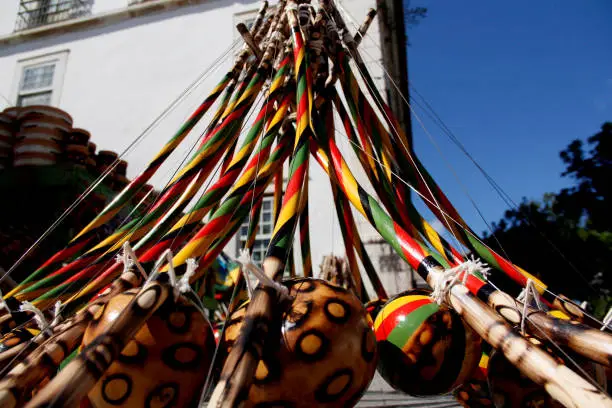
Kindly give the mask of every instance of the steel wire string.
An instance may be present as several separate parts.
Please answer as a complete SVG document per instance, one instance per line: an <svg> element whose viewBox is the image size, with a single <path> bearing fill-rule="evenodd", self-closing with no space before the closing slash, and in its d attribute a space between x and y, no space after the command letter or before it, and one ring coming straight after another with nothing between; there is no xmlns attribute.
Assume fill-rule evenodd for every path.
<svg viewBox="0 0 612 408"><path fill-rule="evenodd" d="M0 378L4 376L9 369L17 359L27 351L30 345L34 342L49 329L49 324L40 330L40 332L28 340L28 344L0 371ZM165 186L166 187L184 163L194 149L202 135L197 138L196 137L191 147L185 154L183 158L170 176ZM124 225L146 200L153 191L151 189L126 216L118 226L117 229ZM77 282L75 281L66 286L64 289L53 298L48 307L42 309L41 311L46 311L67 291ZM100 273L109 266L111 262L115 261L115 255L106 261L101 270L94 274L88 279L87 283L93 281L97 276ZM156 204L160 197L158 196L143 209L145 213ZM23 327L32 322L35 318L30 318L20 325L10 331L12 332ZM227 55L237 45L237 41L223 54ZM219 57L213 64L218 67L223 57ZM85 285L75 294L79 294L88 285ZM132 231L139 226L140 222L132 228ZM122 249L118 249L114 254L117 255ZM136 191L140 191L145 186L143 185ZM61 316L62 309L65 305L58 311ZM86 265L91 266L95 260ZM166 175L167 176L171 169L168 169Z"/></svg>
<svg viewBox="0 0 612 408"><path fill-rule="evenodd" d="M611 396L608 393L581 365L552 338L543 330L530 318L528 314L524 315L522 310L515 306L512 308L524 319L529 321L533 327L535 327L542 336L546 338L548 342L554 346L575 368L597 388L602 392L609 396ZM493 283L491 279L489 279L486 281L492 285L498 291L503 292L500 288ZM595 362L591 362L592 364L596 364ZM586 359L590 362L592 360Z"/></svg>
<svg viewBox="0 0 612 408"><path fill-rule="evenodd" d="M36 341L44 332L50 328L49 322L40 332L31 339L28 340L28 345L15 356L0 372L0 378L4 376L13 363L29 348L29 345ZM195 139L191 146L170 176L165 186L165 188L182 167L197 145L202 135ZM114 251L114 256L106 260L101 269L88 278L87 283L90 283L112 263L116 262L116 257L121 252L121 248ZM41 311L45 311L52 307L55 302L59 298L77 283L75 280L68 285L52 299L49 306L41 309ZM147 210L154 206L160 198L161 194L153 201L147 205ZM22 327L35 319L31 318L10 332ZM75 293L76 296L81 293L87 286L85 283L80 290ZM130 229L133 231L139 227L142 221L140 221ZM58 312L61 316L62 309L67 305L62 305ZM92 260L87 266L91 266L96 260ZM140 201L142 202L146 200L146 196ZM171 169L168 169L166 176L167 176ZM125 218L124 223L129 217L129 216ZM135 210L134 208L131 212L132 214Z"/></svg>
<svg viewBox="0 0 612 408"><path fill-rule="evenodd" d="M544 233L526 213L523 213L518 205L510 196L476 160L469 152L462 143L446 125L438 115L433 108L411 82L408 83L410 87L422 101L423 105L411 95L412 104L423 110L423 111L462 152L474 165L493 188L508 207L518 212L521 216L569 266L587 285L591 290L595 292L595 290L582 271L577 268L563 253L555 244L551 239L547 237ZM553 215L557 215L553 210L547 208L545 211ZM492 235L499 244L497 238L492 231ZM488 230L492 228L487 224Z"/></svg>
<svg viewBox="0 0 612 408"><path fill-rule="evenodd" d="M89 185L84 192L80 194L77 198L43 233L13 264L0 278L0 283L14 271L33 250L37 248L42 241L55 230L74 209L89 196L116 167L121 159L129 153L149 135L168 115L210 75L212 74L224 59L236 46L239 42L238 38L228 48L224 53L220 56L207 68L172 101L117 157L108 168Z"/></svg>
<svg viewBox="0 0 612 408"><path fill-rule="evenodd" d="M403 138L399 137L399 132L391 119L383 109L380 109L379 104L384 103L384 101L377 100L377 93L372 87L358 62L361 58L358 54L353 52L350 47L346 47L354 62L356 67L364 81L363 81L369 92L371 97L375 100L377 109L385 118L391 131L392 130L399 140L412 165L425 186L433 201L433 204L442 215L443 213L443 220L452 236L458 248L461 247L460 241L453 230L447 217L440 204L433 193L427 181L423 175L412 155L409 148L404 142ZM338 10L340 13L344 10L340 4ZM389 167L383 164L383 168L389 169ZM356 24L351 20L349 20L354 25ZM355 27L359 30L359 25ZM429 199L428 202L432 203Z"/></svg>
<svg viewBox="0 0 612 408"><path fill-rule="evenodd" d="M219 333L219 340L216 344L211 363L202 392L199 406L203 405L210 393L214 384L211 380L214 366L217 362L218 352L223 342L223 337L227 326L224 322L220 335ZM259 174L261 155L257 154L260 149L254 149L253 153L258 155L255 166L254 177L250 185L249 191L255 188ZM261 89L258 99L264 91L266 95L264 104L264 111L263 122L267 124L268 114L268 105L270 94L269 89ZM255 221L252 219L255 201L255 194L252 194L248 215L249 224ZM233 301L240 291L240 286L239 282L234 282L234 287L229 304L233 304ZM261 148L263 141L262 133L264 135L268 126L264 126L261 131L257 145ZM268 77L265 82L270 86L275 73L275 69L271 69ZM230 220L234 217L240 206L237 206L231 213ZM276 61L278 54L278 47L274 51L272 61ZM242 244L242 249L245 250L248 239ZM203 253L198 259L199 260L207 254ZM229 313L226 317L226 322L230 319ZM213 242L210 247L212 249L216 246ZM248 276L243 276L243 279L248 279Z"/></svg>
<svg viewBox="0 0 612 408"><path fill-rule="evenodd" d="M428 136L433 141L433 137L411 105L401 91L399 87L382 64L377 60L373 58L367 51L363 51L373 59L371 60L381 68L387 78L393 85L395 89L396 93L400 95L404 102L409 108L419 123L423 130ZM552 291L547 287L543 286L538 282L534 280L534 284L539 287L542 291L546 292L563 302L566 302L572 304L577 307L587 316L597 322L603 325L601 321L584 310L577 304L573 300L560 296ZM500 248L506 257L510 262L516 271L516 266L511 260L507 253L495 235L489 223L487 222L482 213L470 195L465 190L465 186L462 185L464 191L468 196L469 199L479 215L485 223L490 231L491 231L492 235L500 247ZM467 229L457 221L443 211L440 211L445 214L445 217L450 217L458 226L477 240L486 247L490 249L490 247L483 242L476 234L472 232ZM350 13L340 6L339 8L343 13L349 17L349 20L354 26L358 28L350 14ZM584 280L588 283L588 282L582 273L570 263L570 267ZM366 31L366 36L375 44L375 42ZM418 192L411 185L407 184L413 191ZM451 166L443 155L443 159L447 162L447 166ZM485 177L492 180L491 176L487 174ZM539 233L543 235L543 233L534 226ZM422 194L418 193L420 197L424 199ZM457 237L453 234L455 241L457 241ZM358 64L356 64L357 68L361 72ZM454 171L453 172L456 178L458 177ZM367 84L365 85L368 86L367 81L363 81ZM438 147L434 142L434 145L439 149ZM402 182L407 183L403 179ZM478 168L482 166L477 165ZM556 251L560 253L559 249ZM566 259L564 256L563 258L565 261ZM350 49L348 53L351 53ZM393 174L397 177L397 174ZM550 243L554 246L554 244ZM403 140L402 143L403 146Z"/></svg>

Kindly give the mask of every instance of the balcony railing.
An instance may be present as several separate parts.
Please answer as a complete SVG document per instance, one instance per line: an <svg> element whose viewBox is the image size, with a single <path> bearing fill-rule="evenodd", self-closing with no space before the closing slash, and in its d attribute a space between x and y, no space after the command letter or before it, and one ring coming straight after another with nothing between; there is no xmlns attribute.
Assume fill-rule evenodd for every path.
<svg viewBox="0 0 612 408"><path fill-rule="evenodd" d="M20 4L15 29L15 31L23 30L59 22L84 16L90 15L92 10L94 0L20 0Z"/></svg>

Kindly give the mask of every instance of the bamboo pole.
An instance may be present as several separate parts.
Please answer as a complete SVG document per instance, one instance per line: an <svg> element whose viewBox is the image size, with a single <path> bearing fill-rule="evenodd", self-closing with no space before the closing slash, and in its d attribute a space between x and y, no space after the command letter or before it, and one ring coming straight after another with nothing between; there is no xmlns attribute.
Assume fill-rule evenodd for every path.
<svg viewBox="0 0 612 408"><path fill-rule="evenodd" d="M463 285L457 284L450 289L447 301L478 334L493 347L502 351L509 361L516 365L518 369L536 383L543 386L550 395L568 407L612 407L612 400L604 393L565 366L560 365L550 356L543 351L532 346L528 341L516 334L504 320L473 295ZM415 241L398 225L391 220L374 199L360 188L332 138L328 138L328 147L333 164L339 177L338 184L351 203L361 212L394 248L402 258L408 262L430 285L434 286L444 271L439 262ZM325 152L321 149L316 153L327 159Z"/></svg>
<svg viewBox="0 0 612 408"><path fill-rule="evenodd" d="M26 358L22 358L18 363L0 382L0 407L11 408L23 406L31 393L32 389L46 378L52 376L57 370L60 364L80 343L86 328L93 315L104 306L100 303L94 303L72 318L67 320L54 328L54 334L44 342Z"/></svg>
<svg viewBox="0 0 612 408"><path fill-rule="evenodd" d="M312 108L312 81L307 65L307 59L303 36L298 22L297 3L292 0L286 10L287 19L291 29L294 47L295 71L297 87L297 104L296 133L293 157L290 166L289 180L280 212L263 266L265 274L273 280L280 280L285 264L285 260L291 246L293 234L298 220L298 207L307 171L309 138L312 133L310 117ZM247 309L245 321L257 324L245 324L238 340L234 345L225 363L220 380L215 389L209 403L209 407L232 407L239 403L248 393L248 389L253 380L253 372L263 349L263 343L269 332L279 298L274 289L260 285L255 291Z"/></svg>
<svg viewBox="0 0 612 408"><path fill-rule="evenodd" d="M173 289L170 285L153 280L142 288L113 322L104 333L97 337L73 360L24 406L28 408L41 407L73 407L79 404L81 400L92 388L119 355L128 342L146 322L149 317L171 296Z"/></svg>
<svg viewBox="0 0 612 408"><path fill-rule="evenodd" d="M559 319L552 316L543 311L528 307L525 321L528 332L535 337L545 342L551 340L559 345L567 347L573 351L600 364L610 367L612 363L612 335L608 333L571 320ZM504 292L496 289L476 276L469 276L466 281L467 288L509 322L516 325L521 324L523 317L523 304Z"/></svg>
<svg viewBox="0 0 612 408"><path fill-rule="evenodd" d="M372 97L390 128L390 137L400 139L386 147L396 154L392 156L400 160L400 166L396 167L399 173L407 176L417 188L419 192L427 198L426 203L437 216L451 231L454 235L460 238L462 243L474 251L488 263L508 276L523 287L529 278L535 282L538 291L549 305L579 320L589 320L580 308L563 295L556 297L550 294L555 292L554 288L549 289L547 285L520 267L511 263L479 240L476 235L468 226L413 152L410 144L403 130L394 114L379 93L358 51L355 46L355 42L345 25L342 17L335 7L331 7L331 1L326 5L333 14L335 21L343 32L343 40L348 43L351 55L354 59ZM346 59L343 64L345 72L351 70ZM366 111L371 110L367 101L362 106ZM349 89L355 90L359 88L354 82ZM383 129L376 118L373 123ZM403 174L412 168L413 174ZM439 204L445 213L438 208L435 203ZM405 149L397 149L401 144Z"/></svg>
<svg viewBox="0 0 612 408"><path fill-rule="evenodd" d="M177 249L198 225L200 221L231 187L240 174L256 144L261 131L266 121L268 123L262 144L256 156L258 160L265 161L273 140L280 126L281 121L274 113L272 106L281 95L276 92L285 88L270 88L273 93L268 102L264 105L245 139L238 154L231 162L228 168L221 178L204 193L201 199L166 232L153 246L143 247L139 254L139 261L147 265L155 260L167 249ZM116 275L119 265L115 264L74 296L82 298L112 280ZM288 103L288 97L285 97L279 107L279 113ZM139 242L133 247L137 251L141 249L143 243ZM285 71L279 70L281 79ZM76 300L76 297L69 300Z"/></svg>
<svg viewBox="0 0 612 408"><path fill-rule="evenodd" d="M526 320L528 329L531 334L542 341L552 340L561 345L568 347L579 354L605 366L610 366L612 361L612 338L610 334L570 320L558 319L538 310L528 307L528 313ZM521 323L523 306L520 302L503 292L497 289L480 277L472 275L466 279L466 285L470 291L509 322L516 325ZM315 156L320 165L329 174L331 181L335 179L333 166L329 165L324 155L319 154ZM379 294L379 298L383 299L387 297Z"/></svg>
<svg viewBox="0 0 612 408"><path fill-rule="evenodd" d="M298 207L299 217L299 232L300 250L302 259L303 275L305 277L312 277L312 263L310 247L310 239L308 194L308 171L306 171L304 184L300 198L300 202Z"/></svg>
<svg viewBox="0 0 612 408"><path fill-rule="evenodd" d="M86 267L78 276L87 278L99 270L99 264L113 255L115 250L129 239L133 240L145 237L145 242L158 231L163 230L163 224L156 228L156 223L179 198L178 204L174 205L174 212L178 212L188 203L190 198L197 192L197 187L203 183L215 164L215 159L206 160L209 153L214 153L216 157L221 154L214 146L220 140L220 135L215 126L219 120L230 115L231 111L226 113L226 109L235 84L235 80L245 64L249 53L245 48L240 54L231 70L226 76L223 88L219 88L219 95L224 90L226 95L223 99L208 127L198 152L189 163L192 172L188 174L182 173L183 177L175 177L150 212L139 220L135 220L117 231L76 260L56 271L46 278L36 281L29 278L25 281L26 287L10 292L20 300L30 300L42 295L50 286L56 286L56 289L44 295L40 302L47 298L56 296L59 291L65 291L66 285L57 285L74 271L82 267ZM264 2L258 14L253 31L263 28L261 22L268 3ZM205 164L200 171L193 175L194 167L201 163ZM248 85L248 74L239 89L238 93ZM188 193L181 195L185 188L189 188ZM41 276L42 272L35 272L36 277ZM189 131L195 125L196 121L190 125ZM231 127L235 128L236 124L232 122ZM215 92L215 100L219 96ZM204 112L196 119L200 119ZM177 144L184 139L180 138ZM131 227L138 225L136 229ZM235 105L236 101L231 106Z"/></svg>

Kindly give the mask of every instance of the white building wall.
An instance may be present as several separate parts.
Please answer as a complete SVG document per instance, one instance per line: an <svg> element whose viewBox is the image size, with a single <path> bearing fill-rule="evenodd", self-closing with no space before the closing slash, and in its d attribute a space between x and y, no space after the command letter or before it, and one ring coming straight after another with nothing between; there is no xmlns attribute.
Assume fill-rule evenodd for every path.
<svg viewBox="0 0 612 408"><path fill-rule="evenodd" d="M2 0L0 7L0 106L7 104L3 97L14 105L20 74L19 61L63 51L69 52L57 106L73 115L76 127L88 129L99 149L122 151L179 95L203 72L207 74L206 79L188 96L125 157L128 162L128 178L138 174L212 88L231 65L231 58L224 58L214 71L208 70L214 61L228 51L238 37L234 27L239 17L260 7L257 1L209 1L178 7L176 0L158 0L154 3L174 6L155 13L127 18L121 17L127 6L127 0L95 0L93 15L101 17L78 30L63 28L32 38L13 33L19 0ZM330 253L345 254L327 177L313 159L311 165L310 209L312 257L315 273L323 256ZM383 73L379 66L381 56L378 25L375 20L360 48L373 76L382 88ZM200 124L152 180L159 189L177 168L188 150L204 129ZM347 22L348 26L360 24L369 7L375 7L375 0L345 0L340 3L352 17ZM347 154L351 167L355 170L358 166L346 138L338 137L338 143ZM376 233L356 214L365 240L377 237ZM365 183L364 173L356 171L358 179ZM234 253L234 248L228 248L228 253ZM391 293L397 288L388 288Z"/></svg>

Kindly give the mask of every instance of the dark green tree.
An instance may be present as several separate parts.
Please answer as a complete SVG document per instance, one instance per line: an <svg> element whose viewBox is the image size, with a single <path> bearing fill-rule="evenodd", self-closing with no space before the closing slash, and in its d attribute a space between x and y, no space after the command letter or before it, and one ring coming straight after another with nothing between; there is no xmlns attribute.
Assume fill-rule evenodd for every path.
<svg viewBox="0 0 612 408"><path fill-rule="evenodd" d="M561 175L572 180L572 185L556 193L547 193L540 201L530 201L524 198L518 207L505 212L503 220L492 224L492 234L485 233L485 243L504 253L515 263L540 277L546 282L572 298L589 301L596 315L601 316L612 301L612 276L610 272L612 262L612 122L602 124L601 130L585 141L574 140L559 154L567 169Z"/></svg>
<svg viewBox="0 0 612 408"><path fill-rule="evenodd" d="M426 7L409 7L409 5L406 5L405 20L405 27L409 28L413 27L419 24L421 20L427 16L427 11L428 11Z"/></svg>

